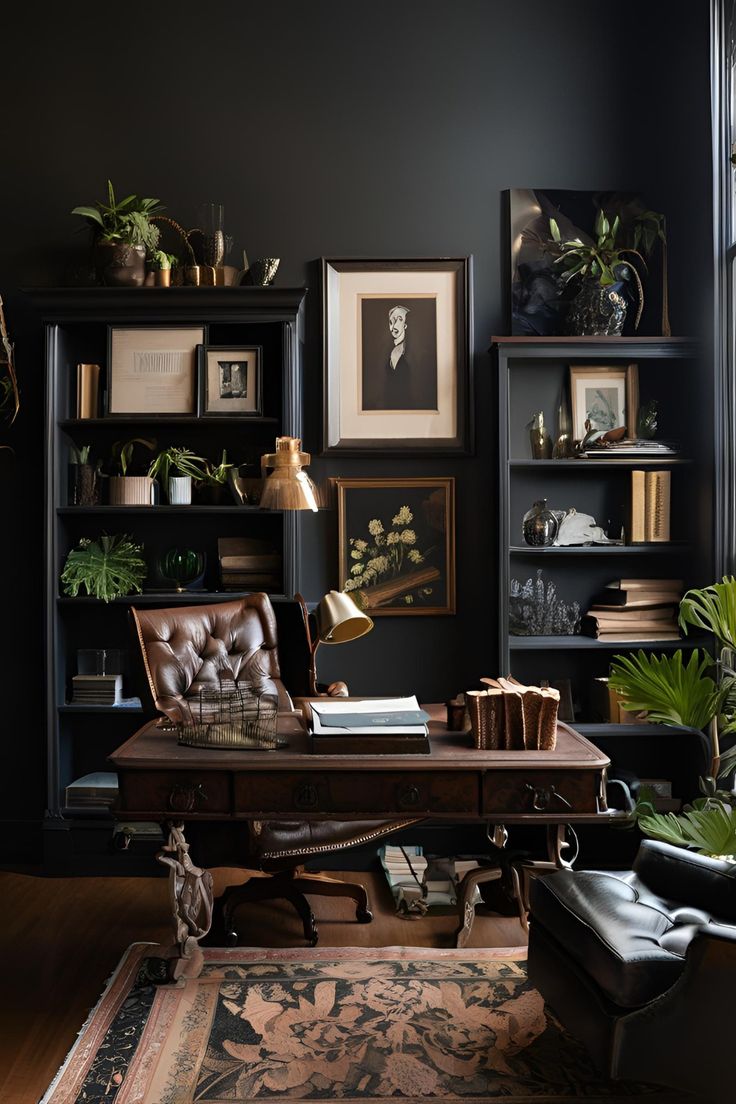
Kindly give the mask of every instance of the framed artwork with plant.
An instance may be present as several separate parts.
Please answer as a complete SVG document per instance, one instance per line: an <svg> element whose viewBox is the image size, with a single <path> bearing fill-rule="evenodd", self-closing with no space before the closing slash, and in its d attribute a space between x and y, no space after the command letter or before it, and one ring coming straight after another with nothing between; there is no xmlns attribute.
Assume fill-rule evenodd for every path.
<svg viewBox="0 0 736 1104"><path fill-rule="evenodd" d="M418 478L340 478L336 479L339 532L339 586L371 615L449 615L455 613L455 532L454 479L450 477Z"/></svg>

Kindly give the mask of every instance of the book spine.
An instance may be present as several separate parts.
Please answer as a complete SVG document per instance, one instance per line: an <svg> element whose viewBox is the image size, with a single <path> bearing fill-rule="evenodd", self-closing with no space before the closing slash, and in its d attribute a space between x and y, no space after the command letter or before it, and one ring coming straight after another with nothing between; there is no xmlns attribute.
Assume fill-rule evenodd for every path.
<svg viewBox="0 0 736 1104"><path fill-rule="evenodd" d="M666 542L670 540L670 499L671 473L667 471L653 471L646 473L645 500L645 540L649 542Z"/></svg>
<svg viewBox="0 0 736 1104"><path fill-rule="evenodd" d="M96 364L85 364L79 363L77 370L76 418L81 419L89 419L98 417L99 380L100 374L100 366Z"/></svg>
<svg viewBox="0 0 736 1104"><path fill-rule="evenodd" d="M630 543L639 543L646 541L645 530L645 506L646 498L645 486L647 473L642 470L631 470L631 499L630 532L629 537Z"/></svg>

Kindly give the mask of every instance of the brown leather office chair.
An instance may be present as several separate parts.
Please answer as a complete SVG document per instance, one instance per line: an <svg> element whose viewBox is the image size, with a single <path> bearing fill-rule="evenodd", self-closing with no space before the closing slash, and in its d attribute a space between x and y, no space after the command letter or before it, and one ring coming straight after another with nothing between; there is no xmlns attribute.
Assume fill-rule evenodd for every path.
<svg viewBox="0 0 736 1104"><path fill-rule="evenodd" d="M267 688L278 694L281 709L292 709L290 690L296 695L310 694L310 654L307 610L301 600L283 604L281 621L289 627L282 637L283 663L280 658L275 610L266 594L258 593L234 600L196 606L161 609L132 608L131 612L155 706L171 721L177 724L189 716L187 701L205 689L216 689L224 678L238 682L265 681ZM364 886L303 871L303 863L318 855L375 840L415 820L397 822L336 821L252 822L249 826L250 849L244 864L272 873L270 878L254 877L241 886L227 888L222 899L226 937L232 945L238 940L232 917L242 903L277 898L287 899L301 916L306 940L315 945L318 935L314 917L304 894L350 897L356 904L356 921L366 923L372 919ZM289 673L291 686L285 685L281 670Z"/></svg>

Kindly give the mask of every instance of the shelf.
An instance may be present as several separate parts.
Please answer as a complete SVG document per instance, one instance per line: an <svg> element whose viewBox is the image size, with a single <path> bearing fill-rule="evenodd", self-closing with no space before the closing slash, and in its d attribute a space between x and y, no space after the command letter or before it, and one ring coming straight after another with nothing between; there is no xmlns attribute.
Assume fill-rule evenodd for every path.
<svg viewBox="0 0 736 1104"><path fill-rule="evenodd" d="M245 514L280 515L284 512L280 510L263 509L259 506L250 506L233 503L232 505L200 505L196 504L186 505L126 505L74 506L58 507L56 513L61 516L93 516L97 515L114 516L154 515L164 514L168 516L224 514Z"/></svg>
<svg viewBox="0 0 736 1104"><path fill-rule="evenodd" d="M281 419L275 417L255 416L240 416L232 415L222 416L172 415L133 414L129 415L112 415L105 417L82 419L63 419L58 422L59 428L66 430L134 425L139 423L165 425L193 425L204 424L210 427L216 425L223 427L230 425L242 426L247 424L264 425L277 425Z"/></svg>
<svg viewBox="0 0 736 1104"><path fill-rule="evenodd" d="M235 600L258 592L252 590L232 592L169 592L147 593L140 595L129 595L113 599L107 604L100 599L88 596L71 597L67 596L60 596L56 598L57 605L92 605L102 607L109 605L157 605L165 602L171 605L191 605L221 600ZM270 601L277 601L286 597L283 593L269 593Z"/></svg>
<svg viewBox="0 0 736 1104"><path fill-rule="evenodd" d="M694 462L690 458L680 457L659 458L648 457L639 459L627 458L593 460L579 459L538 460L530 459L512 459L508 461L509 469L513 471L538 470L573 471L580 473L602 468L608 471L618 468L625 471L646 467L669 467L677 465L690 465Z"/></svg>
<svg viewBox="0 0 736 1104"><path fill-rule="evenodd" d="M57 706L57 711L61 714L82 714L86 713L115 714L142 714L146 711L143 706L121 706L75 703L67 703Z"/></svg>
<svg viewBox="0 0 736 1104"><path fill-rule="evenodd" d="M642 649L675 649L680 647L691 648L703 646L709 644L708 637L694 637L658 640L627 640L611 642L581 635L563 636L510 636L508 640L510 651L583 650L616 651L626 651Z"/></svg>
<svg viewBox="0 0 736 1104"><path fill-rule="evenodd" d="M650 555L654 554L675 555L689 551L690 545L686 542L669 542L665 543L656 542L647 544L625 545L548 546L544 547L522 546L510 546L509 553L514 555L533 556L611 556Z"/></svg>

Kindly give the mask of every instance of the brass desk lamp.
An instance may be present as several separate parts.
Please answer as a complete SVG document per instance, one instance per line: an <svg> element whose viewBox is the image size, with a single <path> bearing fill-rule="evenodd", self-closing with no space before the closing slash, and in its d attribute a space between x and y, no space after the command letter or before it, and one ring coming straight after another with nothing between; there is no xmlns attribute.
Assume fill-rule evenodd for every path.
<svg viewBox="0 0 736 1104"><path fill-rule="evenodd" d="M347 594L332 590L323 597L314 611L308 618L309 638L311 656L310 675L311 692L315 695L319 692L317 688L316 653L320 644L341 644L357 639L366 634L375 626L373 620L359 609L352 598ZM328 688L329 696L347 696L347 688L343 691L335 690L341 684L337 683Z"/></svg>

